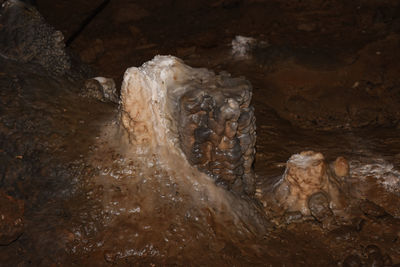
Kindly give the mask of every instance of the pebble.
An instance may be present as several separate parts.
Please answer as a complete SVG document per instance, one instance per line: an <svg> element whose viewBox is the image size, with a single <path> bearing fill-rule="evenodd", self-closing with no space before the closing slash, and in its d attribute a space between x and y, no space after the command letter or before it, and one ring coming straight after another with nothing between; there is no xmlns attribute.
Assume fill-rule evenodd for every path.
<svg viewBox="0 0 400 267"><path fill-rule="evenodd" d="M317 192L310 196L308 200L308 206L310 210L312 216L315 217L318 221L322 222L323 221L327 218L333 216L332 212L329 207L329 200L327 196L322 192Z"/></svg>

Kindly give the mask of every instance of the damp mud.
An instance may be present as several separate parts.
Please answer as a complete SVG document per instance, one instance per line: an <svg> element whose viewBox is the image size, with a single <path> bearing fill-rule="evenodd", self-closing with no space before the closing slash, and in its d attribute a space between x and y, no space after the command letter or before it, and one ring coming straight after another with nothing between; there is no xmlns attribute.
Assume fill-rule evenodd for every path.
<svg viewBox="0 0 400 267"><path fill-rule="evenodd" d="M53 1L37 0L38 14L27 1L0 1L22 6L26 22L34 16L34 24L50 23L54 27L40 26L38 31L47 37L42 41L31 36L23 26L5 28L10 19L2 5L0 37L5 35L15 41L12 48L0 38L0 266L387 266L400 265L400 197L399 62L400 6L390 1L308 1L141 1L110 1L83 29L66 48L60 40L69 39L102 1ZM226 83L189 82L185 90L170 95L167 102L156 93L150 96L153 102L143 101L148 89L158 90L161 85L133 75L134 70L150 70L141 65L159 54L174 55L185 71L200 68L211 77L220 76ZM238 161L243 168L231 177L229 167L221 177L210 167L217 157L212 153L205 153L210 146L212 151L227 139L237 143ZM239 139L243 127L255 123L247 139L257 138L254 153ZM224 98L208 88L209 84L223 87ZM250 103L235 99L240 94L252 96ZM123 74L137 81L132 88L124 79ZM219 160L224 165L229 159L227 149ZM178 117L176 107L190 107ZM244 156L250 156L251 169L245 166ZM212 125L211 120L219 121L223 131ZM211 137L213 130L219 142L215 146ZM143 91L132 90L139 84L145 85ZM199 141L208 145L194 150ZM212 108L205 107L212 99L215 103ZM189 127L197 127L198 131L188 131ZM242 179L247 172L252 179ZM199 120L205 113L208 120Z"/></svg>

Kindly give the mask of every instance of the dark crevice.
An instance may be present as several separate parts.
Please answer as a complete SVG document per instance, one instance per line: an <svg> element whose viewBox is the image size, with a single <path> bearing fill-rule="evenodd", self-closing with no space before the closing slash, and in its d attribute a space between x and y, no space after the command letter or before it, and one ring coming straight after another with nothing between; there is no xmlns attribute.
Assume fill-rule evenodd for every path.
<svg viewBox="0 0 400 267"><path fill-rule="evenodd" d="M86 27L98 14L104 10L106 6L110 3L111 0L104 0L103 2L92 11L88 17L86 17L80 25L78 29L75 31L73 33L68 39L66 42L66 46L69 47L74 40L81 34Z"/></svg>

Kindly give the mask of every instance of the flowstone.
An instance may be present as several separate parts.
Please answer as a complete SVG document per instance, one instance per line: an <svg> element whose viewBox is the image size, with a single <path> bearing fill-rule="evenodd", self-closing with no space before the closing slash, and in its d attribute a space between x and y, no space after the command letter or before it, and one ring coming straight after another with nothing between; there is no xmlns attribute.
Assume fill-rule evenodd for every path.
<svg viewBox="0 0 400 267"><path fill-rule="evenodd" d="M182 160L186 160L193 166L212 177L216 183L234 191L252 194L254 190L254 173L252 167L255 154L255 143L256 139L254 109L250 104L252 93L251 84L243 78L234 78L225 72L218 74L203 68L192 68L184 64L180 59L170 56L157 56L153 59L138 68L130 68L125 72L121 93L121 119L123 128L128 132L130 142L134 143L140 152L146 152L156 153L159 158L168 158L172 152L181 155Z"/></svg>

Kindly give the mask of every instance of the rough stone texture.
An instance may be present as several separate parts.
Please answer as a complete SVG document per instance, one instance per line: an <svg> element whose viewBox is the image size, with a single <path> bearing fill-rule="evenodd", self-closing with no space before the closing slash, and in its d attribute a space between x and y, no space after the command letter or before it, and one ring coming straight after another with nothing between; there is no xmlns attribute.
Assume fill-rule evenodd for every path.
<svg viewBox="0 0 400 267"><path fill-rule="evenodd" d="M52 74L61 75L71 68L71 64L70 59L65 50L64 38L61 32L55 30L52 26L48 25L38 11L32 6L21 1L15 0L8 0L3 3L0 10L0 54L3 58L17 61L23 63L35 63L40 65Z"/></svg>
<svg viewBox="0 0 400 267"><path fill-rule="evenodd" d="M310 196L308 200L308 206L310 210L312 216L316 218L318 221L322 222L328 218L332 216L332 212L329 207L329 197L325 194L321 192L317 192Z"/></svg>
<svg viewBox="0 0 400 267"><path fill-rule="evenodd" d="M110 78L98 77L97 77L90 79L86 80L81 92L81 96L85 97L89 97L97 99L103 102L109 102L118 103L119 98L118 97L116 90L116 86L114 80Z"/></svg>
<svg viewBox="0 0 400 267"><path fill-rule="evenodd" d="M368 200L364 200L360 205L360 208L363 213L367 216L373 218L377 218L387 216L388 214L383 208L376 204Z"/></svg>
<svg viewBox="0 0 400 267"><path fill-rule="evenodd" d="M209 70L191 68L175 57L157 56L152 61L145 63L141 68L129 68L125 74L121 92L122 108L122 124L129 134L132 141L147 148L158 147L167 142L171 143L174 150L179 147L190 163L213 178L218 183L229 189L241 192L254 193L254 174L252 168L255 152L255 125L254 108L250 105L252 90L250 83L242 78L232 78L227 72L216 75Z"/></svg>
<svg viewBox="0 0 400 267"><path fill-rule="evenodd" d="M332 168L337 177L345 177L349 175L349 164L345 158L343 157L338 157L333 164Z"/></svg>
<svg viewBox="0 0 400 267"><path fill-rule="evenodd" d="M357 255L351 255L347 257L346 258L343 263L343 266L346 267L361 267L362 265L362 263L360 257Z"/></svg>
<svg viewBox="0 0 400 267"><path fill-rule="evenodd" d="M342 180L333 171L337 169L341 169L340 166L334 167L339 163L344 166L344 158L336 160L332 170L328 167L322 154L311 151L307 151L293 155L289 160L284 174L274 189L275 198L280 205L289 211L299 211L304 215L313 215L317 220L322 221L326 219L330 215L331 211L335 213L343 211L346 206L346 199ZM343 175L344 171L338 173Z"/></svg>
<svg viewBox="0 0 400 267"><path fill-rule="evenodd" d="M0 191L0 246L9 244L14 241L23 233L24 225L23 212L24 214L24 202L21 200L17 200L5 194L4 192Z"/></svg>
<svg viewBox="0 0 400 267"><path fill-rule="evenodd" d="M190 88L181 98L180 102L179 131L182 148L191 163L214 178L216 182L229 187L242 185L242 181L249 186L253 183L252 163L254 159L255 131L254 107L250 106L251 94L251 86L245 79L232 79L226 73L216 77L210 85ZM249 191L254 190L249 187Z"/></svg>

